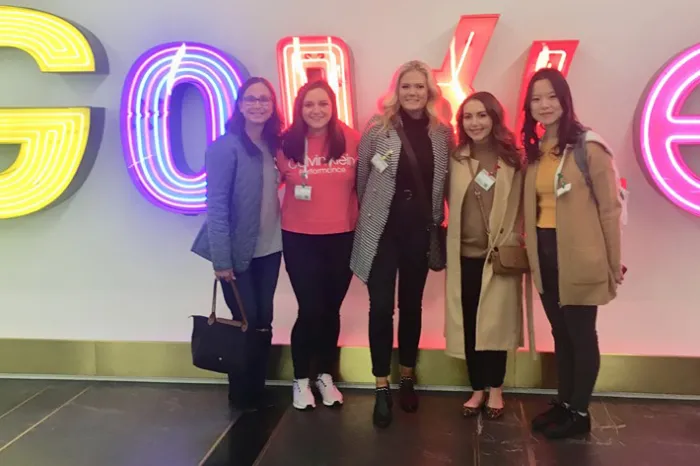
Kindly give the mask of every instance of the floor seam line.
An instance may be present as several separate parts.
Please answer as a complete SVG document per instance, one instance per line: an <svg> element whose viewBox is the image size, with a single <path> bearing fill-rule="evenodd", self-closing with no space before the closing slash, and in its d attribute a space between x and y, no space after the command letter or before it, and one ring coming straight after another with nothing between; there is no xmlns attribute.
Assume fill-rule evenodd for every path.
<svg viewBox="0 0 700 466"><path fill-rule="evenodd" d="M268 438L268 439L258 455L258 456L252 466L258 466L270 447L273 440L277 435L281 427L289 416L290 411L291 412L292 408L288 407L277 424Z"/></svg>
<svg viewBox="0 0 700 466"><path fill-rule="evenodd" d="M198 466L203 466L226 436L240 417L228 423L228 425L215 441L202 459L198 464Z"/></svg>
<svg viewBox="0 0 700 466"><path fill-rule="evenodd" d="M47 386L33 395L28 398L12 408L8 411L1 415L0 416L0 420L7 416L21 407L35 398L39 396L51 387Z"/></svg>
<svg viewBox="0 0 700 466"><path fill-rule="evenodd" d="M534 451L532 447L531 439L532 437L527 418L523 402L519 400L520 413L521 417L520 422L521 428L527 460L529 466L536 466L536 460Z"/></svg>
<svg viewBox="0 0 700 466"><path fill-rule="evenodd" d="M55 409L39 421L30 427L6 444L0 448L0 454L44 422L50 418L59 411L82 395L89 390L92 386L88 386L76 395L71 398Z"/></svg>

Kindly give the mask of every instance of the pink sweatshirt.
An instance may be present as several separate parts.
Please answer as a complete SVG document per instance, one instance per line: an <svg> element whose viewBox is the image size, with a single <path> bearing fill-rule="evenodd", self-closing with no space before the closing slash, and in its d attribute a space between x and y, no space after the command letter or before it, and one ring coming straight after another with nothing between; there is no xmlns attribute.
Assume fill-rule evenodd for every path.
<svg viewBox="0 0 700 466"><path fill-rule="evenodd" d="M295 187L303 185L302 173L305 166L287 158L280 152L277 157L277 163L285 188L281 214L281 228L290 232L315 235L344 233L354 231L359 211L356 188L357 149L360 137L359 133L346 125L342 125L345 137L346 151L339 159L326 163L325 136L308 136L307 170L308 176L305 184L311 188L311 200L300 200L295 197Z"/></svg>

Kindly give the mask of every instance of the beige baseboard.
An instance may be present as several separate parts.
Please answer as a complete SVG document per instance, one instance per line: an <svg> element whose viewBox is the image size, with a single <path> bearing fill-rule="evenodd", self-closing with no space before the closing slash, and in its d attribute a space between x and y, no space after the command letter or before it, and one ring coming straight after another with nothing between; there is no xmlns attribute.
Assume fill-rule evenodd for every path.
<svg viewBox="0 0 700 466"><path fill-rule="evenodd" d="M194 368L191 364L190 344L179 342L128 342L0 339L0 373L44 375L48 376L109 377L137 379L215 379L223 376ZM603 355L596 391L609 392L700 396L700 358ZM557 387L554 354L542 352L535 361L527 352L516 352L509 356L505 386L512 388L542 388L549 389ZM420 350L417 370L420 384L435 386L469 386L468 378L464 361L448 357L442 350ZM369 383L373 381L368 348L345 347L341 349L339 379L351 383ZM270 380L292 380L291 349L287 346L275 346L269 370Z"/></svg>

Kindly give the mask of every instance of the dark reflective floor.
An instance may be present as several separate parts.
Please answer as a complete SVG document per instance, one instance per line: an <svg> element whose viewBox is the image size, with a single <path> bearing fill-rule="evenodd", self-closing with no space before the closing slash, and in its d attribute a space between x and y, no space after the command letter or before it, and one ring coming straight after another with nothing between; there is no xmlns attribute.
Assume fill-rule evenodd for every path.
<svg viewBox="0 0 700 466"><path fill-rule="evenodd" d="M0 380L0 465L5 466L196 466L239 415L226 411L226 393L221 386L174 386L134 384Z"/></svg>
<svg viewBox="0 0 700 466"><path fill-rule="evenodd" d="M291 391L288 387L272 390L277 406L262 412L245 414L230 413L226 407L226 387L218 385L176 385L0 380L0 465L5 466L252 466L393 466L492 465L505 466L596 465L677 466L700 465L700 403L597 399L592 407L593 433L588 439L550 442L529 433L528 420L546 406L546 397L509 396L507 416L498 421L466 420L461 417L462 394L423 394L419 413L405 414L396 408L394 425L383 431L374 430L371 423L372 391L345 390L346 405L336 411L320 406L313 412L298 412L289 406Z"/></svg>
<svg viewBox="0 0 700 466"><path fill-rule="evenodd" d="M418 465L543 466L594 466L602 465L637 466L700 465L700 404L619 400L597 400L592 407L593 434L587 439L551 442L532 434L528 427L529 419L546 407L547 398L526 396L508 397L508 413L501 420L462 419L460 410L464 395L436 394L422 397L420 411L415 414L406 414L397 409L395 423L385 431L376 431L369 421L373 404L372 396L364 392L347 393L345 407L340 411L318 410L314 413L288 412L281 421L274 440L258 462L260 466L282 466Z"/></svg>

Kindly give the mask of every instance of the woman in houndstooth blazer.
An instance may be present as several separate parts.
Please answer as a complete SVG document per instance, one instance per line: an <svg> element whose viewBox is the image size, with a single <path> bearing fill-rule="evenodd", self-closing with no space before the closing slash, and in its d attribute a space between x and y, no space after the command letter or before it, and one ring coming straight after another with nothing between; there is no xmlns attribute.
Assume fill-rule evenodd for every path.
<svg viewBox="0 0 700 466"><path fill-rule="evenodd" d="M419 406L414 387L414 373L421 330L422 299L428 272L427 256L429 241L428 222L421 208L417 184L420 179L432 210L432 220L440 224L444 218L444 200L448 158L453 145L453 130L439 115L438 108L445 103L430 68L422 62L412 61L400 66L395 75L391 87L381 106L380 113L371 119L362 136L358 151L357 194L361 205L351 260L351 269L368 287L370 301L369 334L372 363L377 389L373 420L375 425L386 428L392 421L392 403L388 380L393 342L393 320L397 272L399 277L398 307L399 313L400 404L404 411L415 412ZM399 124L415 154L418 168L416 172L394 126Z"/></svg>

